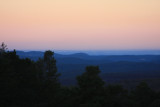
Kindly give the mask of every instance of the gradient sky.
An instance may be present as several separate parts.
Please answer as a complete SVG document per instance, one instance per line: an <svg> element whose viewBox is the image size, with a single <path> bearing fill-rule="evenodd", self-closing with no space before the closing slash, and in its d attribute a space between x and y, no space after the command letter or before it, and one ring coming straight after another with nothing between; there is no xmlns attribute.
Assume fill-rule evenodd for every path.
<svg viewBox="0 0 160 107"><path fill-rule="evenodd" d="M28 50L44 50L48 49L59 50L109 50L144 49L160 49L160 0L0 0L0 42L4 42L7 44L9 49Z"/></svg>

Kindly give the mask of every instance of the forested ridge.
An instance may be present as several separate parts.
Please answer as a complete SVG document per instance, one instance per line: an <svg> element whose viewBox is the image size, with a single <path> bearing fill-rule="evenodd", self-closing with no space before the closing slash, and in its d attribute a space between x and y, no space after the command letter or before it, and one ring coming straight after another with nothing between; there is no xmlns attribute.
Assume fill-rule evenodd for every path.
<svg viewBox="0 0 160 107"><path fill-rule="evenodd" d="M54 52L49 50L45 52L43 57L38 59L37 61L32 61L31 59L27 58L22 59L17 55L15 50L11 52L12 51L7 51L6 45L2 43L0 50L0 107L160 107L160 92L154 90L150 87L146 83L142 81L138 86L131 90L127 90L120 85L107 85L99 75L101 71L98 66L87 66L85 71L81 75L77 75L77 85L73 86L64 86L58 81L61 75L57 70L56 61L54 57Z"/></svg>
<svg viewBox="0 0 160 107"><path fill-rule="evenodd" d="M98 66L101 71L100 76L107 84L122 84L125 88L130 89L135 87L142 81L146 81L149 86L156 90L160 90L160 84L159 86L160 80L160 55L152 55L154 54L148 55L90 55L86 54L83 52L84 53L79 53L71 54L65 55L67 54L54 53L54 57L56 60L56 64L58 71L61 75L59 78L60 83L65 86L76 85L77 83L76 79L77 75L81 75L85 71L85 67L90 65L94 66ZM23 59L28 58L37 62L39 58L43 58L44 52L42 51L16 51L16 54L20 56L19 57Z"/></svg>

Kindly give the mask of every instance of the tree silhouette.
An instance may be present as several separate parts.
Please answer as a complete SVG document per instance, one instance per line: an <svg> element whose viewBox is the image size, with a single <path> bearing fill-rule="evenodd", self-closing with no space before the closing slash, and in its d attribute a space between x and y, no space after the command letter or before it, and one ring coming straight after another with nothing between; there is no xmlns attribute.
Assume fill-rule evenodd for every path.
<svg viewBox="0 0 160 107"><path fill-rule="evenodd" d="M57 81L58 76L59 76L61 75L57 73L56 61L54 57L53 58L54 52L53 52L49 50L47 51L45 51L43 58L38 60L37 63L38 63L38 67L40 68L43 73L42 74L45 79L53 81Z"/></svg>
<svg viewBox="0 0 160 107"><path fill-rule="evenodd" d="M77 77L78 85L81 90L85 91L89 90L95 92L93 91L98 91L102 89L104 85L104 82L99 76L100 71L98 66L89 66L87 67L86 68L86 72L85 72L80 76Z"/></svg>
<svg viewBox="0 0 160 107"><path fill-rule="evenodd" d="M60 88L60 84L58 80L58 78L60 74L57 73L56 61L53 55L54 55L54 52L53 52L49 50L47 52L46 50L42 59L40 58L37 62L37 64L39 71L38 77L40 77L41 83L41 89L39 94L40 96L40 100L41 98L40 102L47 105L44 106L47 106L56 105L57 103L58 96L57 96L59 92Z"/></svg>
<svg viewBox="0 0 160 107"><path fill-rule="evenodd" d="M90 66L86 67L86 72L85 72L80 76L77 77L77 80L79 88L81 98L81 102L83 106L96 105L97 105L97 107L99 106L99 101L101 100L101 96L103 93L104 86L104 82L99 76L100 71L98 66Z"/></svg>
<svg viewBox="0 0 160 107"><path fill-rule="evenodd" d="M6 43L5 45L3 41L2 44L0 46L0 53L4 52L8 49Z"/></svg>
<svg viewBox="0 0 160 107"><path fill-rule="evenodd" d="M155 97L155 92L146 84L148 83L142 82L136 87L137 88L133 91L133 95L136 102L137 100L138 105L141 107L146 107L151 103L154 101Z"/></svg>

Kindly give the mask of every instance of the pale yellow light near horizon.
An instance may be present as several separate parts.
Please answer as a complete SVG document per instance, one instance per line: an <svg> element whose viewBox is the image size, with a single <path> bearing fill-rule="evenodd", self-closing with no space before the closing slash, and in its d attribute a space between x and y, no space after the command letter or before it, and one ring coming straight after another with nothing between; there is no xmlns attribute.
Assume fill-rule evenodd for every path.
<svg viewBox="0 0 160 107"><path fill-rule="evenodd" d="M13 48L26 50L29 49L37 49L35 50L44 49L70 49L74 50L83 49L93 50L94 49L127 49L160 49L160 0L0 0L0 42L6 42L11 50Z"/></svg>

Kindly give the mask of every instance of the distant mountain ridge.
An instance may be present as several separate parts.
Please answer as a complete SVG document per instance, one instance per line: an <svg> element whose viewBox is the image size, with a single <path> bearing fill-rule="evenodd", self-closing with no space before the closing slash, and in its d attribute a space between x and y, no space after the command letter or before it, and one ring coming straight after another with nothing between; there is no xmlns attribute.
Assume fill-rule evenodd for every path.
<svg viewBox="0 0 160 107"><path fill-rule="evenodd" d="M89 60L100 60L115 61L124 61L139 62L143 62L158 61L159 63L160 59L160 55L89 55L85 53L77 53L66 55L64 55L56 53L54 54L55 58L75 58ZM32 59L33 60L38 60L39 57L43 57L44 52L40 51L31 51L27 52L21 51L17 51L17 55L18 55L22 58L27 58L27 57Z"/></svg>
<svg viewBox="0 0 160 107"><path fill-rule="evenodd" d="M76 79L75 81L76 76L81 74L85 71L85 67L91 65L95 65L100 67L101 73L101 77L107 82L112 82L116 80L118 80L129 79L129 78L133 79L160 78L160 55L90 55L83 53L78 53L66 55L59 54L55 53L54 56L57 62L57 66L58 70L62 75L60 77L60 82L61 80L62 84L67 85L76 84ZM21 51L17 51L17 55L19 55L21 59L22 58L29 58L32 60L36 61L40 58L43 57L44 52L38 51L33 51L27 52Z"/></svg>
<svg viewBox="0 0 160 107"><path fill-rule="evenodd" d="M102 55L160 55L160 49L158 50L54 50L54 52L60 54L64 55L68 55L78 53L85 53L89 55L97 55L95 56L99 55L97 56ZM26 51L26 50L23 52L30 52L31 50ZM43 51L42 51L40 52L45 52Z"/></svg>

